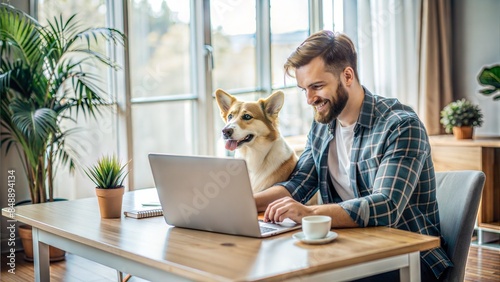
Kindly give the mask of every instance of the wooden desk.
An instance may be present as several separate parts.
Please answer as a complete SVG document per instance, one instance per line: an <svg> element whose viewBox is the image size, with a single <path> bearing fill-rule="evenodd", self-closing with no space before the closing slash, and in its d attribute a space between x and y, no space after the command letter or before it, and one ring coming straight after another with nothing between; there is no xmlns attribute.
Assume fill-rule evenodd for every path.
<svg viewBox="0 0 500 282"><path fill-rule="evenodd" d="M485 173L486 179L481 200L481 204L478 213L477 223L479 234L479 243L483 243L483 231L500 233L500 137L480 137L470 140L457 140L451 135L441 135L437 136L430 136L430 142L432 149L432 157L436 171L465 170L479 170Z"/></svg>
<svg viewBox="0 0 500 282"><path fill-rule="evenodd" d="M33 226L35 273L36 281L49 281L48 244L127 273L153 281L183 281L187 280L208 281L280 281L284 280L331 281L349 280L390 270L401 269L402 281L420 281L420 263L419 252L439 246L439 238L383 227L333 230L340 235L333 243L324 245L306 245L296 241L291 237L294 231L265 239L258 239L191 230L167 226L162 216L138 220L133 218L107 219L100 219L96 198L88 198L74 201L48 203L17 207L15 213L15 219ZM155 200L156 192L152 189L126 193L124 197L124 206L126 210L139 207L141 202ZM2 215L9 217L10 213L4 208Z"/></svg>

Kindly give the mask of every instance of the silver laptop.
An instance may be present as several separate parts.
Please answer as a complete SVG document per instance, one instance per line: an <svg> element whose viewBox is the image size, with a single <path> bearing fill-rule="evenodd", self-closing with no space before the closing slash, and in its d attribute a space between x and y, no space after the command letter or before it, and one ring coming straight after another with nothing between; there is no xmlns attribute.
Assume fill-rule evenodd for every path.
<svg viewBox="0 0 500 282"><path fill-rule="evenodd" d="M253 237L267 237L300 228L300 225L284 226L277 224L265 223L258 220L256 206L253 196L246 163L243 159L157 154L149 154L149 159L155 184L166 222L170 225L193 229Z"/></svg>

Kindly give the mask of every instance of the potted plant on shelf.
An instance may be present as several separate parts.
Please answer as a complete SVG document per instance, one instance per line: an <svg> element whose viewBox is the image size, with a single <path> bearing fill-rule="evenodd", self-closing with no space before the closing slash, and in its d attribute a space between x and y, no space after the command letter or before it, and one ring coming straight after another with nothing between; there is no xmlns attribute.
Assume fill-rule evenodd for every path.
<svg viewBox="0 0 500 282"><path fill-rule="evenodd" d="M74 15L65 22L62 17L54 19L44 26L24 12L4 3L0 3L0 122L2 129L0 147L5 148L6 155L12 149L17 152L22 163L28 182L31 203L35 204L54 200L54 182L55 172L58 167L68 167L72 172L78 162L77 157L70 149L67 141L69 136L74 133L76 128L67 124L76 121L74 117L81 113L86 118L97 118L96 114L100 112L98 105L105 105L110 103L108 96L99 86L100 78L95 72L95 67L110 67L118 70L117 64L97 48L98 44L106 43L124 45L125 35L116 29L102 27L94 28L83 28Z"/></svg>
<svg viewBox="0 0 500 282"><path fill-rule="evenodd" d="M482 112L478 106L473 104L469 101L465 99L461 99L453 102L444 107L441 113L441 117L440 122L444 127L446 132L449 133L453 132L456 139L472 139L473 133L473 128L482 126L483 120L483 116Z"/></svg>
<svg viewBox="0 0 500 282"><path fill-rule="evenodd" d="M88 168L84 171L96 186L96 193L98 200L100 212L102 218L121 218L122 201L124 190L123 182L128 173L125 169L128 163L121 165L121 163L115 155L111 155L109 156L102 156L96 163L96 164Z"/></svg>
<svg viewBox="0 0 500 282"><path fill-rule="evenodd" d="M500 101L500 65L495 65L491 67L484 67L481 71L478 76L478 82L482 85L487 87L481 90L480 89L480 93L487 95L491 95L494 101Z"/></svg>

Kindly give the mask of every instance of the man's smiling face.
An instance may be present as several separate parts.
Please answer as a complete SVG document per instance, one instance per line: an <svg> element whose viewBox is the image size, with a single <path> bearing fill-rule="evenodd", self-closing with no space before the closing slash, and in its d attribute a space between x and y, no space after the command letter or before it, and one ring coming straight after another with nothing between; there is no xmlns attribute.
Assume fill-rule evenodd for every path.
<svg viewBox="0 0 500 282"><path fill-rule="evenodd" d="M315 112L315 121L322 123L330 123L333 119L337 118L346 106L348 99L348 95L347 91L340 81L333 73L326 70L324 63L321 57L316 57L308 64L301 67L297 68L295 72L298 86L305 92L307 103L313 107Z"/></svg>

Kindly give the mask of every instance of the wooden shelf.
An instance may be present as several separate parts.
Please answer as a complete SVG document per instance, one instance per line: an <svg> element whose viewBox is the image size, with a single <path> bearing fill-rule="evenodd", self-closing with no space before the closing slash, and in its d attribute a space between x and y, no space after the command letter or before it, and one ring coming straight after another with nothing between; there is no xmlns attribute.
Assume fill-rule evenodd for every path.
<svg viewBox="0 0 500 282"><path fill-rule="evenodd" d="M477 227L493 231L499 231L500 233L500 222L492 222L488 223L482 223Z"/></svg>
<svg viewBox="0 0 500 282"><path fill-rule="evenodd" d="M458 147L456 146L475 147L481 146L483 147L500 148L500 136L477 136L472 139L468 139L458 140L452 135L432 135L434 136L429 136L431 145L436 145Z"/></svg>
<svg viewBox="0 0 500 282"><path fill-rule="evenodd" d="M451 135L429 136L435 171L467 170L479 170L485 173L486 179L481 199L481 203L478 214L477 224L481 229L483 228L497 233L500 232L500 137L495 136L481 137L477 137L471 140L457 140Z"/></svg>

